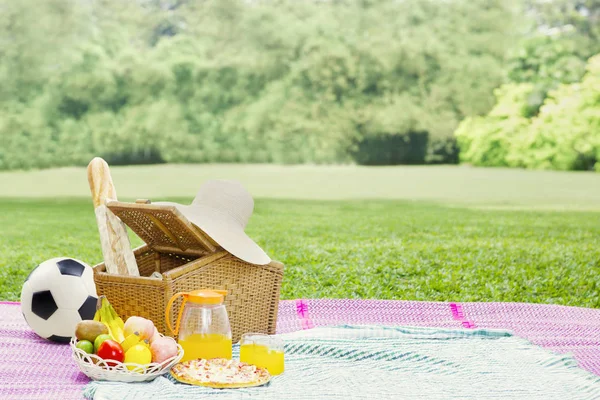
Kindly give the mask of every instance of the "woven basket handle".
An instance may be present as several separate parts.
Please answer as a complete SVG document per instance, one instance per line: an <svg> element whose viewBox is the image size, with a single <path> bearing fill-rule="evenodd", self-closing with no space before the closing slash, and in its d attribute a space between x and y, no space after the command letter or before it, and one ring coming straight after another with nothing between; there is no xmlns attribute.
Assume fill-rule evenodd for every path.
<svg viewBox="0 0 600 400"><path fill-rule="evenodd" d="M167 325L171 332L176 336L178 335L179 331L181 318L184 310L187 299L185 296L188 293L180 292L172 296L167 305L165 312L165 316ZM173 328L171 324L171 320L170 315L172 306L174 302L179 296L183 296L182 304L181 304L176 323L175 330Z"/></svg>

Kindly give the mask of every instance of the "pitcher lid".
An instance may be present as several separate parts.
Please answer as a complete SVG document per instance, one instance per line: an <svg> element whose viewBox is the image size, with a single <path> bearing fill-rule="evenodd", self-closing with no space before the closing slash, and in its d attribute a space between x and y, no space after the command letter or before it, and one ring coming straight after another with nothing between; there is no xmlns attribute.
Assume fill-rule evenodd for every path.
<svg viewBox="0 0 600 400"><path fill-rule="evenodd" d="M224 296L227 295L227 291L223 290L218 290L205 289L201 290L197 290L189 292L184 295L188 301L193 303L200 304L222 304L224 300Z"/></svg>

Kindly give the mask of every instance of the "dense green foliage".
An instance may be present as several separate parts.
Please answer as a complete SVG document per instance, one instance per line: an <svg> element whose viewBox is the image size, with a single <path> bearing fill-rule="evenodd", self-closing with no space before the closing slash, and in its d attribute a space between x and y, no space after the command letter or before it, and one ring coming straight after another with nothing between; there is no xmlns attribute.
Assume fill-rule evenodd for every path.
<svg viewBox="0 0 600 400"><path fill-rule="evenodd" d="M480 210L438 206L412 202L368 201L326 202L304 201L259 200L247 230L273 257L285 263L286 273L282 290L282 298L368 298L440 301L512 301L600 307L597 273L600 257L600 215L596 212L563 212ZM90 200L0 200L0 236L11 239L0 241L0 300L18 300L22 283L36 263L55 256L69 255L93 264L102 258Z"/></svg>
<svg viewBox="0 0 600 400"><path fill-rule="evenodd" d="M463 117L484 114L494 105L493 89L503 81L505 56L513 41L519 12L511 0L412 0L344 0L328 1L267 0L250 2L239 0L176 1L68 0L0 0L0 169L12 169L86 164L93 155L101 155L113 164L165 162L255 162L300 163L358 162L367 164L390 163L456 162L457 150L452 133Z"/></svg>
<svg viewBox="0 0 600 400"><path fill-rule="evenodd" d="M532 83L540 89L552 89L559 83L571 83L579 81L584 73L587 59L600 52L600 0L525 0L527 13L533 16L531 22L519 44L511 49L509 57L508 72L508 77L511 82L522 83Z"/></svg>
<svg viewBox="0 0 600 400"><path fill-rule="evenodd" d="M581 170L600 169L600 56L590 57L600 51L600 1L594 0L581 1L567 0L538 1L531 0L529 6L539 18L536 29L524 39L510 58L508 77L512 82L504 85L495 91L497 103L493 110L486 115L467 118L462 122L456 132L461 151L460 156L462 161L483 166L504 166L542 169Z"/></svg>
<svg viewBox="0 0 600 400"><path fill-rule="evenodd" d="M600 52L600 0L408 0L299 0L149 0L145 1L99 0L84 2L77 0L0 0L0 169L21 169L84 164L98 154L113 164L231 162L402 164L453 163L460 159L477 165L567 169L593 169L598 157L594 129L597 114L596 89L583 89L593 72L582 81L588 58ZM585 90L585 100L577 98Z"/></svg>
<svg viewBox="0 0 600 400"><path fill-rule="evenodd" d="M498 102L493 110L485 117L466 118L455 132L461 147L461 159L474 165L523 167L527 168L569 170L600 170L600 55L590 59L587 72L581 82L560 85L549 93L539 112L532 116L531 103L527 101L534 92L534 86L530 84L512 84L504 86L496 92Z"/></svg>

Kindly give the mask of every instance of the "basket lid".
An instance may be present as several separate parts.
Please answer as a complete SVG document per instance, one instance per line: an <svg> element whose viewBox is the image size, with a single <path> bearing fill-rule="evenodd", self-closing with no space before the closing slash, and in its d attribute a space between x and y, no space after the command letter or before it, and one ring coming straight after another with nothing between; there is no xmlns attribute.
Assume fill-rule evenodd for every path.
<svg viewBox="0 0 600 400"><path fill-rule="evenodd" d="M219 246L209 237L194 225L173 206L151 204L147 201L139 201L135 203L131 203L116 201L107 201L106 206L118 217L152 249L161 253L172 253L198 255L203 255L216 252Z"/></svg>

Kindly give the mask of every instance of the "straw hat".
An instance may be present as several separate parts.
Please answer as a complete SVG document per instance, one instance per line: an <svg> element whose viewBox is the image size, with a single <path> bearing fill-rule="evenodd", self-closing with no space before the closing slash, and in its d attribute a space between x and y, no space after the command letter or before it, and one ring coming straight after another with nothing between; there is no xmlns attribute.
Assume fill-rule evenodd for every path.
<svg viewBox="0 0 600 400"><path fill-rule="evenodd" d="M169 202L158 202L154 204L173 205L192 223L213 239L217 243L231 254L251 264L262 265L268 264L271 260L267 254L251 239L247 235L244 230L253 211L254 202L250 194L239 182L223 180L209 180L202 185L191 205L185 205Z"/></svg>

